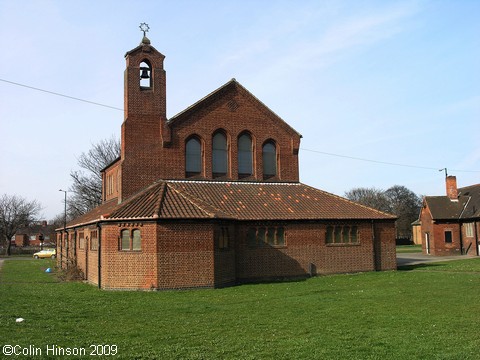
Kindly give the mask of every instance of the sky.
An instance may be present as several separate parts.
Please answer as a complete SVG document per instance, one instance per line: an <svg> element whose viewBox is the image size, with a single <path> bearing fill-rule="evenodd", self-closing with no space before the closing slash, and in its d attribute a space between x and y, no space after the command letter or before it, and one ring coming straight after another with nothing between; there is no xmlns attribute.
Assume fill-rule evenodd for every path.
<svg viewBox="0 0 480 360"><path fill-rule="evenodd" d="M445 171L456 176L459 187L480 184L480 0L427 1L341 0L337 1L303 0L223 0L121 1L0 0L0 194L17 195L40 202L43 207L41 218L50 220L63 212L63 191L71 186L70 171L78 170L77 159L95 143L113 136L119 138L123 114L123 73L125 69L125 53L139 45L143 35L139 28L141 22L151 27L147 35L154 47L167 57L164 64L167 75L167 117L172 117L230 80L234 78L303 136L299 153L301 182L340 196L355 187L372 187L385 190L394 185L402 185L419 195L445 195Z"/></svg>

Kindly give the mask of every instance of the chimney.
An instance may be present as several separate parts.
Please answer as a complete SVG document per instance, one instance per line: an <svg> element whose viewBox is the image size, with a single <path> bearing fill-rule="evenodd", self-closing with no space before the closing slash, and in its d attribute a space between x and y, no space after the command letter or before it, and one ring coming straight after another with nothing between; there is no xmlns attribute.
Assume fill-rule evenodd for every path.
<svg viewBox="0 0 480 360"><path fill-rule="evenodd" d="M454 176L447 176L446 179L446 193L450 200L458 200L458 193L456 177Z"/></svg>

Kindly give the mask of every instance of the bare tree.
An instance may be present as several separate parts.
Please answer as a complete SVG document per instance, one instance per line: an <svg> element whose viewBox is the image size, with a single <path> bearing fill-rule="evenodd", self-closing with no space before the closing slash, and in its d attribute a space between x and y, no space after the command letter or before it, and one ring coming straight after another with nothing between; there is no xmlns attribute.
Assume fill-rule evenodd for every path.
<svg viewBox="0 0 480 360"><path fill-rule="evenodd" d="M5 194L0 199L0 233L6 245L6 249L5 254L9 256L11 248L11 241L16 232L22 227L26 227L35 220L42 208L40 204L36 200L30 201L18 196L14 195L13 196Z"/></svg>
<svg viewBox="0 0 480 360"><path fill-rule="evenodd" d="M92 148L86 153L82 153L78 159L78 165L83 170L77 170L70 173L73 183L69 190L71 194L68 200L68 217L71 219L81 215L91 210L101 204L102 182L101 170L110 164L120 156L120 141L112 136L110 139L106 139L92 145Z"/></svg>
<svg viewBox="0 0 480 360"><path fill-rule="evenodd" d="M364 188L360 187L358 188L354 188L345 193L344 196L348 199L369 207L385 212L389 212L390 210L389 201L384 192L385 191L374 188Z"/></svg>
<svg viewBox="0 0 480 360"><path fill-rule="evenodd" d="M411 238L411 223L417 219L421 204L421 198L404 186L394 185L385 191L373 188L355 188L345 193L345 197L351 200L378 210L393 214L398 217L396 224L397 238Z"/></svg>
<svg viewBox="0 0 480 360"><path fill-rule="evenodd" d="M398 216L396 224L397 234L397 238L411 238L411 224L418 218L422 200L420 197L404 186L394 185L385 191L385 194L388 199L390 208L390 212Z"/></svg>

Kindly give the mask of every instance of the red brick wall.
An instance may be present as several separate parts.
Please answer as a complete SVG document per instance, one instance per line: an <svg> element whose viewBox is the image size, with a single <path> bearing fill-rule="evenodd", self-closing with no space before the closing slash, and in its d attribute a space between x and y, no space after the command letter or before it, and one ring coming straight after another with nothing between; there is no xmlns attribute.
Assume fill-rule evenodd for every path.
<svg viewBox="0 0 480 360"><path fill-rule="evenodd" d="M235 249L238 236L238 228L232 225L228 227L228 224L217 225L217 230L218 232L220 227L228 228L229 238L228 247L220 248L219 241L214 242L214 275L215 287L221 287L231 285L236 283L236 253Z"/></svg>
<svg viewBox="0 0 480 360"><path fill-rule="evenodd" d="M155 288L158 281L157 276L157 246L156 231L157 225L153 223L124 223L120 224L106 224L102 226L101 237L101 287L107 289L148 289ZM141 251L125 251L119 250L120 233L122 229L140 229L141 233Z"/></svg>
<svg viewBox="0 0 480 360"><path fill-rule="evenodd" d="M163 67L164 56L146 44L127 54L126 61L127 67L125 71L124 94L125 119L122 125L121 148L121 173L119 177L121 182L119 187L121 200L126 198L149 185L160 178L163 174L163 166L161 157L163 145L162 140L162 127L166 119L166 76ZM152 79L152 87L148 89L140 87L140 66L143 60L148 60L152 67L151 75Z"/></svg>
<svg viewBox="0 0 480 360"><path fill-rule="evenodd" d="M460 236L460 225L457 223L442 223L437 221L433 226L433 242L431 239L431 243L433 243L431 254L436 256L440 256L461 255ZM452 233L452 243L445 243L445 231L450 230Z"/></svg>
<svg viewBox="0 0 480 360"><path fill-rule="evenodd" d="M266 279L304 277L310 274L323 274L396 269L395 248L395 231L393 222L375 223L375 247L373 241L372 224L368 222L343 223L357 226L359 231L359 244L325 244L326 227L330 224L309 222L303 223L262 224L266 226L284 226L286 245L281 247L272 247L252 248L247 244L246 235L249 224L230 225L231 233L228 249L219 249L214 239L215 224L204 223L173 222L168 224L138 223L106 224L102 226L101 235L102 278L101 287L105 289L172 289L206 287L220 287L239 282ZM89 282L98 285L98 251L90 251L90 241L85 241L85 249L80 249L77 236L77 265L86 275ZM122 229L141 229L142 251L127 251L119 250L120 233ZM81 229L85 235L90 237L89 228ZM73 254L70 248L69 255Z"/></svg>
<svg viewBox="0 0 480 360"><path fill-rule="evenodd" d="M120 173L120 163L116 162L115 164L102 173L102 200L107 201L118 197L119 191L120 177L119 179Z"/></svg>
<svg viewBox="0 0 480 360"><path fill-rule="evenodd" d="M394 222L385 221L385 222L374 222L375 236L375 242L376 270L393 270L397 268L396 251L396 244L395 239L396 237L395 226Z"/></svg>
<svg viewBox="0 0 480 360"><path fill-rule="evenodd" d="M421 210L420 216L421 226L422 248L422 254L431 254L434 249L435 245L433 239L433 220L428 207L423 206ZM426 240L427 233L429 237L429 245L430 249L428 251Z"/></svg>
<svg viewBox="0 0 480 360"><path fill-rule="evenodd" d="M15 246L18 247L23 247L28 245L29 240L27 235L23 234L16 234L15 237Z"/></svg>
<svg viewBox="0 0 480 360"><path fill-rule="evenodd" d="M86 276L86 280L89 282L93 284L97 284L98 286L98 250L90 250L89 248L88 255L88 261L87 259L88 266L85 274Z"/></svg>
<svg viewBox="0 0 480 360"><path fill-rule="evenodd" d="M212 137L216 130L223 129L228 136L229 156L229 171L224 180L238 180L237 151L237 137L246 130L252 135L254 154L254 174L245 180L263 180L262 147L267 140L274 140L277 145L278 164L277 168L278 176L268 181L298 181L298 151L300 136L241 87L235 83L231 83L206 101L194 111L190 110L167 126L165 105L166 101L166 76L163 67L164 55L151 50L146 46L127 55L127 68L125 72L125 120L122 125L121 152L121 161L118 165L121 170L118 189L122 200L139 191L159 179L185 179L185 139L194 134L201 138L203 147L203 170L200 178L212 179L211 157ZM152 64L153 87L149 89L141 88L139 80L139 65L143 59L148 59Z"/></svg>
<svg viewBox="0 0 480 360"><path fill-rule="evenodd" d="M163 289L187 288L200 287L214 287L215 283L214 278L214 254L213 231L213 224L185 223L178 223L162 224L158 226L157 237L158 235L158 288Z"/></svg>
<svg viewBox="0 0 480 360"><path fill-rule="evenodd" d="M93 284L98 284L98 250L91 250L91 232L99 230L95 227L91 228L85 227L77 229L76 252L76 259L77 267L82 271L85 280ZM84 237L84 249L80 248L80 242L79 233L83 231Z"/></svg>
<svg viewBox="0 0 480 360"><path fill-rule="evenodd" d="M475 234L479 234L477 228L477 232L475 231L475 227L477 224L472 221L471 223L472 229L472 236L467 236L467 223L462 224L461 229L463 247L465 254L470 255L477 255L477 243L476 239Z"/></svg>
<svg viewBox="0 0 480 360"><path fill-rule="evenodd" d="M325 274L376 270L373 248L372 227L371 223L351 223L345 222L345 225L355 225L359 227L359 244L325 244L326 224L318 223L298 223L285 225L286 235L286 247L274 247L252 248L247 245L246 240L247 225L239 229L239 237L237 243L237 277L241 280L251 280L261 278L292 277L308 276L312 268L314 274ZM378 270L385 270L396 269L395 238L394 222L376 224L376 240L379 244L377 250L380 250Z"/></svg>
<svg viewBox="0 0 480 360"><path fill-rule="evenodd" d="M177 126L172 127L172 141L170 147L163 147L161 140L161 125L158 117L138 116L130 115L122 126L122 143L125 153L122 165L122 195L123 199L149 185L159 179L185 179L185 140L192 135L197 135L201 140L203 148L203 170L200 178L213 179L211 162L212 154L212 138L215 131L222 128L227 134L229 153L229 172L223 180L238 180L237 148L238 135L247 130L252 136L254 154L254 175L243 180L263 180L262 146L268 140L274 140L277 145L278 166L277 170L278 176L268 181L299 181L298 166L298 155L294 152L293 145L299 142L299 136L281 126L270 114L259 110L251 98L237 92L233 98L238 105L235 111L231 110L228 99L219 99L189 118L183 121L179 121Z"/></svg>
<svg viewBox="0 0 480 360"><path fill-rule="evenodd" d="M74 230L67 230L68 234L63 234L61 242L57 241L57 263L60 268L65 269L67 266L76 261L74 257Z"/></svg>
<svg viewBox="0 0 480 360"><path fill-rule="evenodd" d="M278 176L268 181L299 181L298 166L298 155L292 150L292 144L300 141L297 134L279 125L278 120L269 113L261 110L253 99L240 91L227 95L214 101L206 107L198 111L193 115L178 122L172 129L173 136L172 148L167 152L164 160L167 167L167 173L171 173L174 178L185 178L185 156L184 152L185 140L192 135L197 135L202 141L204 170L201 177L212 180L212 137L216 130L223 129L227 135L229 150L229 173L225 179L229 180L238 180L238 138L245 130L252 136L254 172L252 176L243 180L250 180L263 181L262 145L268 140L273 139L277 145L278 169ZM233 111L231 105L233 101L236 105Z"/></svg>

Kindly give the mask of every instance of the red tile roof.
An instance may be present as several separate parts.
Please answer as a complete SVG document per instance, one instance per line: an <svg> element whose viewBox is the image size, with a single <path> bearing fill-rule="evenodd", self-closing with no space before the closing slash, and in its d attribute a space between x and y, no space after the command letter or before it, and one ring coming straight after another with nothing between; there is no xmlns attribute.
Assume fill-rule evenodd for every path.
<svg viewBox="0 0 480 360"><path fill-rule="evenodd" d="M69 223L69 227L100 220L169 219L203 219L214 218L244 220L306 220L387 219L394 220L395 216L372 209L340 197L311 187L300 183L222 182L210 181L175 181L159 181L127 200L120 204L105 203L84 216Z"/></svg>

